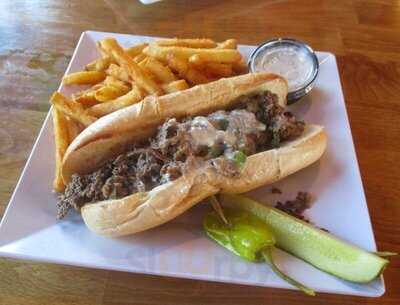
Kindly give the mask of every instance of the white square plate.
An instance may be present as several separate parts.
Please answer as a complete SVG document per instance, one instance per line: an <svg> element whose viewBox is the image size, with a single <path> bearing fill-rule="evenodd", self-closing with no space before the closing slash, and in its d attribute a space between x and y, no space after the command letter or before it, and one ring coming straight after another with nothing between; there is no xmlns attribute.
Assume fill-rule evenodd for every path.
<svg viewBox="0 0 400 305"><path fill-rule="evenodd" d="M200 204L172 222L152 230L128 237L112 239L96 236L86 228L79 215L72 215L61 221L56 220L56 195L51 191L54 168L54 145L51 115L48 114L0 225L0 256L97 268L207 280L282 288L293 288L276 276L265 264L245 262L219 246L205 236L201 224L204 213L210 209L207 205ZM319 52L318 56L321 64L320 71L315 87L308 97L291 107L292 111L308 122L325 125L329 138L328 149L320 161L276 184L285 193L281 195L271 195L271 186L263 187L249 194L262 202L273 202L293 198L298 191L303 190L312 193L316 201L306 215L318 226L325 228L337 236L370 251L375 251L376 247L364 194L341 88L335 57L329 53ZM381 296L385 290L382 277L367 285L353 284L323 273L310 265L280 251L278 262L289 274L317 291L366 296ZM95 42L107 36L113 36L124 46L154 39L149 37L96 32L85 32L81 36L66 73L81 70L85 64L98 57ZM253 46L241 46L240 50L246 57L253 50ZM74 89L61 86L59 91L69 95Z"/></svg>

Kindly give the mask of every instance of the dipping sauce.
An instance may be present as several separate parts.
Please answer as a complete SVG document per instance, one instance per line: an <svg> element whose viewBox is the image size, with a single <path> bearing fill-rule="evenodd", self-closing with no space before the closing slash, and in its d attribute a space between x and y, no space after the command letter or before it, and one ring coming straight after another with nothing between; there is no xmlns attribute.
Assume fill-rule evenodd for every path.
<svg viewBox="0 0 400 305"><path fill-rule="evenodd" d="M265 43L259 46L250 57L249 66L252 72L270 72L283 76L288 82L289 88L288 101L295 101L309 92L312 88L313 84L318 72L318 60L312 49L304 43L291 39L276 39Z"/></svg>

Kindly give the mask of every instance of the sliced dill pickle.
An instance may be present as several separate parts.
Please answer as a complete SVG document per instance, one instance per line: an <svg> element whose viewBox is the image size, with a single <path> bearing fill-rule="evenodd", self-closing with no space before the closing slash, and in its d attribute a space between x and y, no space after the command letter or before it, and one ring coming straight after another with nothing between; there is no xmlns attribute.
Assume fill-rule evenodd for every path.
<svg viewBox="0 0 400 305"><path fill-rule="evenodd" d="M277 209L266 206L246 197L238 195L221 194L220 199L222 206L248 211L262 220L267 224L272 231L276 239L276 246L311 264L321 270L345 280L360 283L366 283L372 281L381 274L388 263L388 260L349 244L339 239L328 233L316 228L305 222L289 215Z"/></svg>

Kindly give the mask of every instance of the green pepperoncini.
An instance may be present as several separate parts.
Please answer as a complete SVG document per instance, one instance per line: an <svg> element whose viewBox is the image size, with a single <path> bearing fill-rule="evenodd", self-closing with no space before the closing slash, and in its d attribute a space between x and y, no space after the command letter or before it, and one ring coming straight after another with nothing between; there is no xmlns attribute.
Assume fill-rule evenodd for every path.
<svg viewBox="0 0 400 305"><path fill-rule="evenodd" d="M269 264L274 272L280 277L309 295L315 295L314 291L291 278L278 269L273 260L272 253L275 243L275 238L268 226L262 220L248 212L239 210L228 209L224 209L224 214L228 222L228 225L223 222L217 212L213 211L206 215L203 224L205 230L208 235L219 244L228 249L237 255L249 261L261 261L263 260Z"/></svg>

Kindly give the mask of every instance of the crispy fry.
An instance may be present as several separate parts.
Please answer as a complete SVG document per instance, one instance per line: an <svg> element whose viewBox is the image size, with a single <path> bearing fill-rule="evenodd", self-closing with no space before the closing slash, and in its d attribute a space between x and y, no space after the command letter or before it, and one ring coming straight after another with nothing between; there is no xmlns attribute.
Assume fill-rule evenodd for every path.
<svg viewBox="0 0 400 305"><path fill-rule="evenodd" d="M147 43L141 43L124 49L126 53L132 57L132 58L140 54L144 48L149 44ZM111 63L115 63L117 62L115 58L111 55L109 55L107 51L101 46L101 42L97 42L96 45L103 58L109 57Z"/></svg>
<svg viewBox="0 0 400 305"><path fill-rule="evenodd" d="M134 61L137 63L139 63L143 61L143 60L147 58L147 56L145 54L141 53L139 54L138 55L134 57Z"/></svg>
<svg viewBox="0 0 400 305"><path fill-rule="evenodd" d="M104 80L106 76L107 75L103 72L99 71L79 71L81 72L77 72L69 74L65 76L64 77L62 81L64 85L93 85L98 83Z"/></svg>
<svg viewBox="0 0 400 305"><path fill-rule="evenodd" d="M206 75L210 75L212 77L228 77L232 75L233 73L232 66L228 64L217 63L213 62L208 62L210 63L205 63L204 68L203 68Z"/></svg>
<svg viewBox="0 0 400 305"><path fill-rule="evenodd" d="M144 72L145 70L147 74L150 79L157 83L158 81L153 73L145 66L145 61L146 63L147 59L146 57L145 59L138 63L138 64Z"/></svg>
<svg viewBox="0 0 400 305"><path fill-rule="evenodd" d="M55 140L55 154L56 162L55 177L53 183L53 187L56 192L61 192L64 190L65 186L64 182L62 178L61 171L62 161L69 144L69 139L67 121L66 117L59 111L54 107L52 111L53 119L54 130Z"/></svg>
<svg viewBox="0 0 400 305"><path fill-rule="evenodd" d="M142 61L139 65L141 66L143 62L143 67L154 75L159 82L164 83L169 83L174 81L177 79L168 66L165 66L155 58L146 58L146 59Z"/></svg>
<svg viewBox="0 0 400 305"><path fill-rule="evenodd" d="M101 55L101 57L110 57L111 62L115 63L116 62L114 58L113 59L112 55L107 54L107 53L102 47L99 40L98 42L97 40L96 45L96 46Z"/></svg>
<svg viewBox="0 0 400 305"><path fill-rule="evenodd" d="M86 65L85 68L86 71L104 71L108 68L111 63L111 60L109 56L105 56L107 57L99 58Z"/></svg>
<svg viewBox="0 0 400 305"><path fill-rule="evenodd" d="M120 109L136 103L140 101L145 97L141 89L137 85L133 85L131 91L124 95L117 98L117 99L96 105L88 109L89 114L93 116L100 117L113 112Z"/></svg>
<svg viewBox="0 0 400 305"><path fill-rule="evenodd" d="M127 82L131 82L131 80L129 74L123 69L117 65L115 64L111 64L106 71L107 74L112 76L122 81Z"/></svg>
<svg viewBox="0 0 400 305"><path fill-rule="evenodd" d="M129 91L130 88L126 86L127 87L119 87L109 84L95 91L94 96L97 101L101 102L105 102L116 99L116 98L125 94Z"/></svg>
<svg viewBox="0 0 400 305"><path fill-rule="evenodd" d="M177 56L173 54L169 54L167 57L167 62L169 67L174 71L179 74L180 77L185 79L190 82L190 83L195 85L198 84L207 83L208 81L207 77L204 75L199 71L189 66L186 60L182 59Z"/></svg>
<svg viewBox="0 0 400 305"><path fill-rule="evenodd" d="M159 82L156 77L146 66L147 65L145 65L148 58L147 56L145 59L144 59L140 62L138 64L141 68L142 70L146 72L149 78L156 83L160 83Z"/></svg>
<svg viewBox="0 0 400 305"><path fill-rule="evenodd" d="M69 143L73 143L72 142L79 134L83 129L79 123L72 119L68 117L66 118L67 122L68 134Z"/></svg>
<svg viewBox="0 0 400 305"><path fill-rule="evenodd" d="M162 85L163 90L167 93L170 93L184 90L189 88L189 86L185 79L180 79L167 84Z"/></svg>
<svg viewBox="0 0 400 305"><path fill-rule="evenodd" d="M147 46L148 46L148 43L142 43L125 49L126 53L132 57L133 58L138 55L141 54L142 50Z"/></svg>
<svg viewBox="0 0 400 305"><path fill-rule="evenodd" d="M241 56L239 52L237 50L225 49L213 49L216 50L227 52L235 52L233 53L208 53L210 54L203 53L195 54L194 59L195 57L197 61L201 63L208 62L213 62L231 64L241 60Z"/></svg>
<svg viewBox="0 0 400 305"><path fill-rule="evenodd" d="M191 56L190 56L188 61L189 61L190 64L195 66L199 68L201 68L202 65L204 65L204 61L202 60L200 55L196 54L195 54Z"/></svg>
<svg viewBox="0 0 400 305"><path fill-rule="evenodd" d="M212 79L217 79L221 77L228 77L233 75L232 64L226 63L211 62L207 62L203 61L199 55L195 54L196 55L192 55L189 59L189 65L202 72L211 80Z"/></svg>
<svg viewBox="0 0 400 305"><path fill-rule="evenodd" d="M208 79L204 74L197 70L193 68L189 68L187 72L186 77L187 81L194 85L206 83L211 81L211 79Z"/></svg>
<svg viewBox="0 0 400 305"><path fill-rule="evenodd" d="M72 100L79 103L85 108L92 106L97 103L97 101L94 96L95 91L103 86L102 82L99 84L95 85L86 90L85 90L72 94Z"/></svg>
<svg viewBox="0 0 400 305"><path fill-rule="evenodd" d="M223 42L217 44L219 45L215 48L222 49L237 49L237 40L235 39L228 39Z"/></svg>
<svg viewBox="0 0 400 305"><path fill-rule="evenodd" d="M81 104L85 108L95 105L99 102L103 102L114 99L118 97L127 93L131 89L130 85L112 76L107 76L105 80L100 84L98 84L84 91L72 95L72 99L77 102Z"/></svg>
<svg viewBox="0 0 400 305"><path fill-rule="evenodd" d="M94 95L95 94L95 90L93 90L86 93L72 96L72 100L82 105L84 109L92 106L98 103Z"/></svg>
<svg viewBox="0 0 400 305"><path fill-rule="evenodd" d="M213 48L217 46L217 45L213 40L209 39L183 39L174 38L170 39L165 39L157 40L156 43L160 46L178 46L182 47L199 48Z"/></svg>
<svg viewBox="0 0 400 305"><path fill-rule="evenodd" d="M96 118L92 116L87 114L82 105L74 101L68 99L64 96L58 92L55 92L50 99L50 103L55 106L56 109L68 116L81 123L85 126L92 124L96 119Z"/></svg>
<svg viewBox="0 0 400 305"><path fill-rule="evenodd" d="M243 59L239 61L232 64L232 67L236 75L237 74L243 74L248 73L249 70L247 65Z"/></svg>
<svg viewBox="0 0 400 305"><path fill-rule="evenodd" d="M106 85L110 85L119 88L120 90L125 92L124 94L131 90L131 85L129 84L131 83L122 81L117 78L113 76L109 75L110 76L107 76L103 83Z"/></svg>
<svg viewBox="0 0 400 305"><path fill-rule="evenodd" d="M154 81L150 79L149 75L139 67L135 61L125 52L115 39L111 38L107 38L101 41L101 46L106 52L110 54L114 57L121 67L125 69L133 80L141 87L149 93L158 95L162 94L162 89Z"/></svg>
<svg viewBox="0 0 400 305"><path fill-rule="evenodd" d="M171 54L169 54L166 59L167 59L167 63L170 68L177 73L183 79L186 74L186 73L189 68L189 66L186 60L182 59L175 55Z"/></svg>
<svg viewBox="0 0 400 305"><path fill-rule="evenodd" d="M237 50L227 49L215 49L217 48L210 49L188 48L171 46L173 47L166 47L160 46L156 44L151 44L142 51L147 55L154 57L161 60L166 60L168 54L173 54L180 57L184 59L189 59L193 55L198 54L202 61L209 62L231 63L241 60L241 55Z"/></svg>

